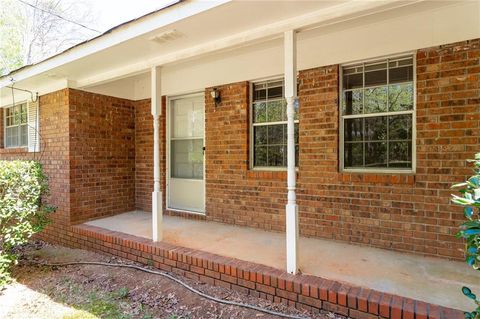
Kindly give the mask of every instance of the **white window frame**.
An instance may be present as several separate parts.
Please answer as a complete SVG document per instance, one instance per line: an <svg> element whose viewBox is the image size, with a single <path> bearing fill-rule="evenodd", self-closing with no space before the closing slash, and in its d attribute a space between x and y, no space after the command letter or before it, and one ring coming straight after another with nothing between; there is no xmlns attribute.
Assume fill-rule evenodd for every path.
<svg viewBox="0 0 480 319"><path fill-rule="evenodd" d="M416 120L417 98L416 56L416 52L411 51L398 54L378 57L341 64L339 67L339 105L338 103L340 137L339 144L340 172L351 173L369 173L392 174L415 174L416 170ZM390 59L394 59L408 56L412 56L413 62L413 106L412 110L393 112L372 113L366 114L344 115L342 113L343 95L343 69L346 67ZM412 164L411 168L344 168L344 119L373 117L393 115L400 115L402 114L411 114L412 118L412 142ZM387 82L388 80L388 62L387 64ZM365 70L363 70L363 74L365 74Z"/></svg>
<svg viewBox="0 0 480 319"><path fill-rule="evenodd" d="M276 76L254 80L249 82L249 169L256 171L287 171L287 166L254 166L254 149L255 145L254 140L254 128L253 115L254 115L253 108L254 100L253 102L254 85L258 83L278 81L283 80L283 92L285 89L284 77L285 76L281 75ZM262 123L256 126L283 124L287 124L287 120L283 121L271 122ZM299 118L293 122L297 125L299 122ZM296 167L298 170L298 163L296 163ZM284 95L281 99L285 100Z"/></svg>
<svg viewBox="0 0 480 319"><path fill-rule="evenodd" d="M3 140L4 146L5 149L26 148L28 148L29 142L28 119L29 121L29 101L24 101L20 102L14 104L16 105L10 105L3 108L3 123L4 127L3 132L4 136ZM16 127L20 127L24 125L27 127L27 140L25 145L19 144L20 145L11 146L7 146L7 128ZM19 107L24 104L26 107L26 122L27 123L10 126L7 127L7 118L6 114L8 109L16 107ZM19 137L21 140L21 135Z"/></svg>

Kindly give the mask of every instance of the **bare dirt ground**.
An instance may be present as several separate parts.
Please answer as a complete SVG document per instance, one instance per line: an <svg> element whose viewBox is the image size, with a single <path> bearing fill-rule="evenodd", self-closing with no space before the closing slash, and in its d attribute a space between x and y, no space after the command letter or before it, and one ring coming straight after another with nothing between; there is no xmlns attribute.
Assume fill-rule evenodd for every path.
<svg viewBox="0 0 480 319"><path fill-rule="evenodd" d="M117 263L131 263L121 259L97 254L82 250L76 250L58 246L53 246L42 243L36 243L24 249L20 265L16 266L13 275L16 280L0 292L0 318L22 319L37 318L89 319L96 318L142 319L157 318L175 319L186 318L256 318L264 319L281 318L244 308L220 304L206 299L191 292L167 278L131 269L88 265L57 267L31 265L30 261L39 261L53 263L75 261L97 261ZM340 318L331 313L311 313L302 311L219 287L215 287L174 275L178 278L203 292L220 298L259 306L266 309L297 315L307 318L330 319Z"/></svg>

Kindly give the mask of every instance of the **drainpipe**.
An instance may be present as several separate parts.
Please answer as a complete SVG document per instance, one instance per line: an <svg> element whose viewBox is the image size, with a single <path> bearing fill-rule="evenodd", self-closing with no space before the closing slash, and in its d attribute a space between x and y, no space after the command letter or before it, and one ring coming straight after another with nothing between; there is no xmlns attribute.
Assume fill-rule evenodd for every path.
<svg viewBox="0 0 480 319"><path fill-rule="evenodd" d="M294 104L297 103L297 82L296 49L296 30L292 30L284 32L284 49L285 97L287 104L287 187L288 193L286 209L286 248L287 272L295 275L298 271L298 206L296 203L296 195L295 191L296 187L295 154L294 127Z"/></svg>
<svg viewBox="0 0 480 319"><path fill-rule="evenodd" d="M161 241L163 236L163 229L162 225L163 221L162 202L162 193L160 189L160 125L159 120L161 113L161 72L160 67L156 66L151 68L151 111L153 118L153 131L154 136L153 140L154 184L154 188L152 194L152 240L156 242Z"/></svg>

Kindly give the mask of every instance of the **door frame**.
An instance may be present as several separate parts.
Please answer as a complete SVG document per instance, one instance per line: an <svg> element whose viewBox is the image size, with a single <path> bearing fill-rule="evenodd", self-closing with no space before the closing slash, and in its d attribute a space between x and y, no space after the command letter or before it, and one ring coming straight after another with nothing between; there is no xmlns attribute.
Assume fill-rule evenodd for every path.
<svg viewBox="0 0 480 319"><path fill-rule="evenodd" d="M186 98L201 97L203 98L204 109L203 134L203 145L205 148L206 142L205 135L205 109L206 105L205 100L205 91L197 91L193 93L182 94L171 96L167 96L166 111L166 129L165 127L166 135L166 182L165 187L166 197L166 209L170 211L186 213L190 214L206 216L206 179L205 150L203 156L203 177L204 199L203 212L193 211L174 208L170 207L170 189L171 167L171 154L170 149L171 139L170 141L171 133L170 131L171 127L171 107L173 101Z"/></svg>

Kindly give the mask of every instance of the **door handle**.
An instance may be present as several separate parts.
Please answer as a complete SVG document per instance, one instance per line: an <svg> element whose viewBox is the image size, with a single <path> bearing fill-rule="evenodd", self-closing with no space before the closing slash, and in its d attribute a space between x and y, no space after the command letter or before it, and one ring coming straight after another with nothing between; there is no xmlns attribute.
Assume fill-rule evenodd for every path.
<svg viewBox="0 0 480 319"><path fill-rule="evenodd" d="M203 154L205 154L206 147L205 146L201 149L203 150Z"/></svg>

